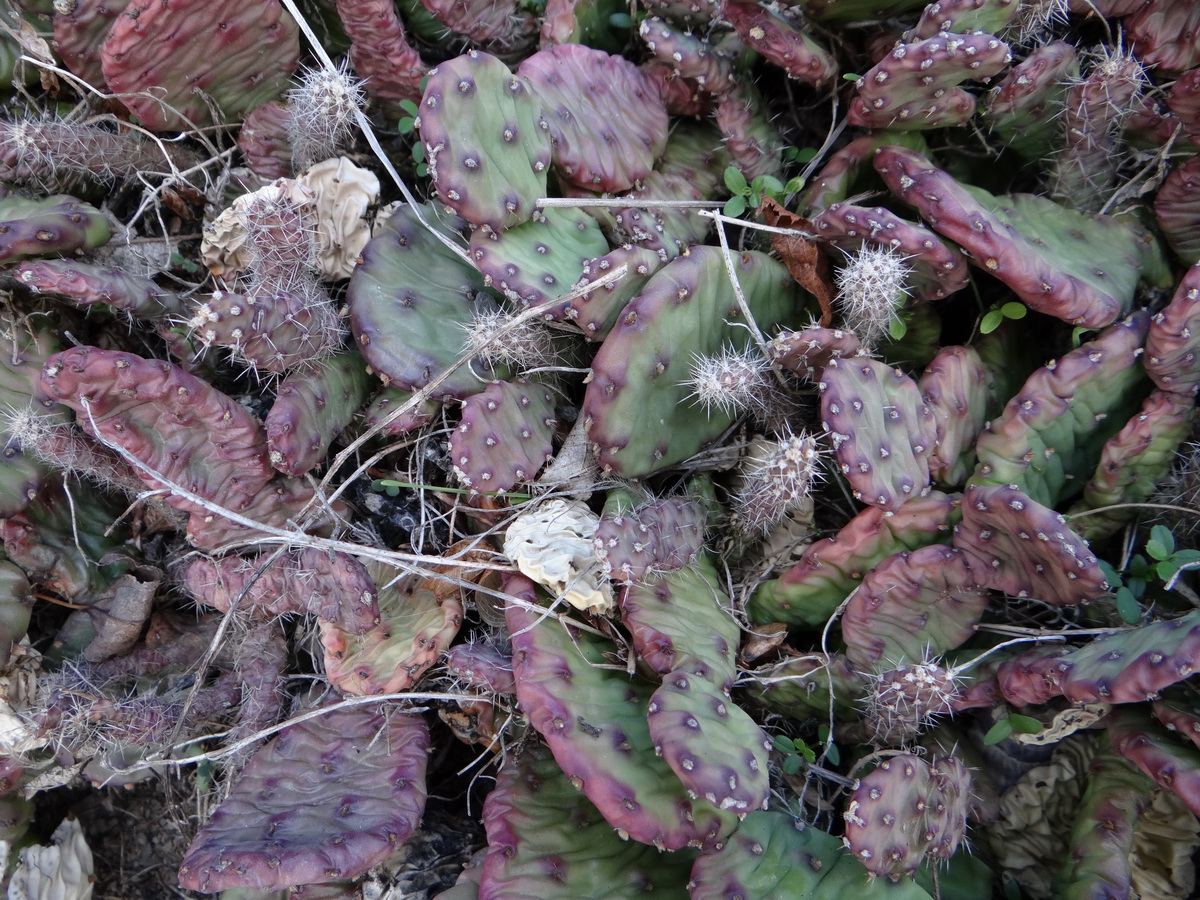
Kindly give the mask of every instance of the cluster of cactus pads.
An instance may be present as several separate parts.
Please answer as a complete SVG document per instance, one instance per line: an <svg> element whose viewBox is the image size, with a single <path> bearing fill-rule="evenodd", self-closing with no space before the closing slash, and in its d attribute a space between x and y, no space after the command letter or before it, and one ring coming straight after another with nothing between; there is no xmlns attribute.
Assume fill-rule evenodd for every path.
<svg viewBox="0 0 1200 900"><path fill-rule="evenodd" d="M203 811L177 868L178 890L245 900L422 896L461 900L540 897L842 898L1185 897L1198 889L1191 858L1200 845L1200 613L1195 401L1200 377L1200 17L1188 0L1058 4L1047 0L650 0L634 9L604 0L67 0L20 0L0 15L0 613L0 850L11 896L90 897L93 866L81 831L34 817L44 793L82 779L101 787L194 766ZM469 844L448 876L405 894L397 874L430 829L435 806Z"/></svg>

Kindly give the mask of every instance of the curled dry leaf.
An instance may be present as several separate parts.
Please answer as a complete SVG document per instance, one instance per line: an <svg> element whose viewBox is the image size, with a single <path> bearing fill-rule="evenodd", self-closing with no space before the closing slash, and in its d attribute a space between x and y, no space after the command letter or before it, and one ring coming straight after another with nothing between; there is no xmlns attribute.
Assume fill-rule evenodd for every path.
<svg viewBox="0 0 1200 900"><path fill-rule="evenodd" d="M795 281L815 296L821 309L821 326L828 327L833 319L833 302L836 296L836 290L830 272L829 259L824 256L816 242L800 236L772 233L771 238L772 249L781 257ZM812 222L783 208L777 201L770 197L764 197L758 209L766 224L773 227L809 231L813 230Z"/></svg>

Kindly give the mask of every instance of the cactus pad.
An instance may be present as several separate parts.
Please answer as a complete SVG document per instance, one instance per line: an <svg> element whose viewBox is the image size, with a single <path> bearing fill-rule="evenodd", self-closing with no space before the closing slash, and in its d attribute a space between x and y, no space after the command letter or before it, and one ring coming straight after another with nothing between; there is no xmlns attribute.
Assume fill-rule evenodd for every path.
<svg viewBox="0 0 1200 900"><path fill-rule="evenodd" d="M209 106L200 92L212 99L220 113L231 119L281 95L299 61L298 27L277 0L249 4L236 0L132 0L116 19L101 46L101 66L111 91L126 93L121 99L150 130L180 129L212 123Z"/></svg>
<svg viewBox="0 0 1200 900"><path fill-rule="evenodd" d="M470 52L440 65L430 73L420 105L419 126L432 180L442 201L468 221L499 231L528 220L534 213L534 200L546 195L546 181L552 153L552 140L542 104L526 80L512 74L499 59L477 51Z"/></svg>
<svg viewBox="0 0 1200 900"><path fill-rule="evenodd" d="M546 386L519 380L515 382L494 382L483 392L464 401L462 421L450 437L450 452L456 474L465 486L477 491L507 491L519 483L532 480L541 468L553 456L552 438L557 422L554 415L554 395Z"/></svg>
<svg viewBox="0 0 1200 900"><path fill-rule="evenodd" d="M212 892L235 888L277 889L313 883L319 884L358 877L393 852L416 829L426 804L425 771L430 737L421 716L360 706L332 711L284 729L273 741L253 756L242 772L231 793L196 836L179 870L180 883L185 889Z"/></svg>
<svg viewBox="0 0 1200 900"><path fill-rule="evenodd" d="M1097 328L1111 323L1130 307L1141 269L1137 239L1130 228L1105 217L1088 217L1041 197L1023 194L997 198L977 188L966 188L915 152L889 146L876 153L874 165L897 196L918 209L925 220L941 235L959 244L977 266L1009 285L1027 306L1073 324Z"/></svg>

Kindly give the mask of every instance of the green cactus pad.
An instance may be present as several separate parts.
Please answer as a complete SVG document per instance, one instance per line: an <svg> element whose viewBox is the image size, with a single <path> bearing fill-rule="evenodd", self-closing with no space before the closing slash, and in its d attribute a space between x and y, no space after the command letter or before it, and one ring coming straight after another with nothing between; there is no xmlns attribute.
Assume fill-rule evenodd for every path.
<svg viewBox="0 0 1200 900"><path fill-rule="evenodd" d="M786 898L790 900L841 900L851 897L861 900L929 900L930 895L909 878L892 881L874 878L842 845L841 840L812 826L805 826L782 812L755 812L747 816L737 831L719 851L702 854L697 860L692 871L690 887L692 900L709 900Z"/></svg>
<svg viewBox="0 0 1200 900"><path fill-rule="evenodd" d="M32 257L55 256L69 256L95 249L107 243L111 234L110 224L100 212L88 204L65 195L56 195L37 200L31 200L16 196L7 196L0 200L0 267Z"/></svg>
<svg viewBox="0 0 1200 900"><path fill-rule="evenodd" d="M1083 900L1087 898L1109 896L1131 896L1132 882L1130 854L1141 815L1149 804L1152 782L1108 748L1095 756L1089 768L1088 784L1079 804L1069 842L1069 854L1057 880L1057 895L1067 900Z"/></svg>
<svg viewBox="0 0 1200 900"><path fill-rule="evenodd" d="M813 543L806 549L799 562L781 577L764 583L753 595L747 607L751 621L761 624L773 622L814 626L823 624L833 612L874 566L895 553L947 541L949 537L949 518L953 505L952 497L933 490L928 496L910 500L892 514L876 506L860 512L837 535Z"/></svg>
<svg viewBox="0 0 1200 900"><path fill-rule="evenodd" d="M1079 70L1075 46L1065 41L1053 41L1036 49L1013 68L988 96L984 113L995 135L1009 148L1026 159L1042 159L1057 149L1061 141L1061 116L1070 81L1078 76Z"/></svg>
<svg viewBox="0 0 1200 900"><path fill-rule="evenodd" d="M463 327L474 319L476 294L484 288L482 275L444 245L423 226L411 209L401 206L366 246L347 288L349 319L356 346L372 371L388 384L412 392L425 386L461 357L464 345ZM435 392L438 399L462 398L486 388L488 367L476 360L454 372ZM423 216L448 236L454 236L465 223L453 218L440 220L426 209ZM475 372L486 373L483 381Z"/></svg>
<svg viewBox="0 0 1200 900"><path fill-rule="evenodd" d="M1161 390L1176 392L1190 399L1195 395L1200 381L1200 288L1200 264L1196 264L1186 272L1168 305L1152 317L1146 338L1144 364L1150 377Z"/></svg>
<svg viewBox="0 0 1200 900"><path fill-rule="evenodd" d="M1018 0L938 0L926 7L916 25L902 36L905 41L930 38L942 32L961 34L980 32L997 33L1011 22L1021 8Z"/></svg>
<svg viewBox="0 0 1200 900"><path fill-rule="evenodd" d="M842 616L842 631L849 660L861 670L879 672L906 663L918 662L930 656L937 657L959 646L973 634L988 603L987 591L978 586L963 554L955 549L936 545L894 555L870 571L851 598Z"/></svg>
<svg viewBox="0 0 1200 900"><path fill-rule="evenodd" d="M936 440L934 450L930 457L931 475L935 481L948 486L962 485L975 466L975 455L973 444L986 423L989 412L989 374L976 350L968 346L949 346L941 348L922 374L918 384L925 402L934 416Z"/></svg>
<svg viewBox="0 0 1200 900"><path fill-rule="evenodd" d="M1132 763L1159 786L1177 795L1193 814L1200 816L1200 751L1193 746L1180 744L1176 739L1150 718L1144 707L1132 706L1118 709L1110 720L1108 736L1115 751Z"/></svg>
<svg viewBox="0 0 1200 900"><path fill-rule="evenodd" d="M1130 308L1141 271L1141 251L1135 231L1108 217L1089 217L1042 197L1024 194L996 197L978 188L961 185L918 153L891 146L878 151L873 164L898 198L914 206L934 230L961 246L975 265L1009 285L1027 306L1070 323L1094 328L1109 325Z"/></svg>
<svg viewBox="0 0 1200 900"><path fill-rule="evenodd" d="M149 130L164 131L214 123L207 98L228 121L268 101L276 99L285 91L299 60L299 29L277 0L263 0L250 4L237 0L132 0L116 19L101 46L101 66L108 85Z"/></svg>
<svg viewBox="0 0 1200 900"><path fill-rule="evenodd" d="M621 840L592 803L582 798L545 747L528 745L502 769L484 805L482 817L488 833L488 849L480 881L479 900L523 900L534 897L570 897L576 900L614 900L644 894L676 900L685 900L688 875L695 855L687 850L664 854L645 844Z"/></svg>
<svg viewBox="0 0 1200 900"><path fill-rule="evenodd" d="M327 678L343 692L359 696L400 692L409 689L440 657L456 636L463 621L464 610L460 587L451 583L429 579L413 585L402 581L400 571L381 563L371 562L366 567L378 587L379 625L363 634L352 634L332 622L321 622L321 637Z"/></svg>
<svg viewBox="0 0 1200 900"><path fill-rule="evenodd" d="M531 219L502 232L475 231L471 238L469 251L485 282L515 304L526 307L539 305L568 292L579 279L588 260L608 254L609 247L595 218L577 210L548 209L539 212Z"/></svg>
<svg viewBox="0 0 1200 900"><path fill-rule="evenodd" d="M915 382L904 373L868 357L830 360L823 370L820 383L822 425L829 434L839 468L849 482L856 500L893 512L909 500L926 495L930 489L929 458L936 444L936 424Z"/></svg>
<svg viewBox="0 0 1200 900"><path fill-rule="evenodd" d="M765 734L731 698L739 631L712 561L703 555L692 565L663 576L631 584L620 599L623 620L632 633L634 646L644 662L664 676L662 685L649 700L649 723L656 753L665 759L692 795L702 797L719 808L733 810L740 815L764 805L768 796L767 760L770 743Z"/></svg>
<svg viewBox="0 0 1200 900"><path fill-rule="evenodd" d="M1193 612L1180 618L1154 622L1133 629L1099 637L1082 647L1057 653L1027 653L1000 665L997 676L1000 691L1011 702L1018 705L1040 704L1060 695L1077 704L1101 702L1118 704L1135 703L1156 698L1161 691L1188 678L1194 673L1200 645L1200 613Z"/></svg>
<svg viewBox="0 0 1200 900"><path fill-rule="evenodd" d="M861 702L866 696L868 681L842 654L826 654L818 653L787 659L773 666L754 672L748 686L751 696L768 708L790 718L801 720L814 716L827 718L831 707L854 716L861 715Z"/></svg>
<svg viewBox="0 0 1200 900"><path fill-rule="evenodd" d="M440 200L469 222L499 231L527 221L535 213L534 201L546 195L547 178L551 157L551 135L542 104L526 80L512 74L500 59L472 50L431 70L421 102L418 123L432 179Z"/></svg>
<svg viewBox="0 0 1200 900"><path fill-rule="evenodd" d="M1138 360L1147 323L1142 315L1108 328L1094 339L1033 373L1001 413L987 425L975 444L979 462L968 485L1015 484L1041 505L1053 506L1077 492L1099 462L1103 446L1137 410L1145 380Z"/></svg>
<svg viewBox="0 0 1200 900"><path fill-rule="evenodd" d="M9 272L32 291L63 296L76 305L84 307L101 302L138 318L153 319L182 314L185 306L178 295L162 290L150 278L134 275L117 268L102 267L67 259L22 262Z"/></svg>
<svg viewBox="0 0 1200 900"><path fill-rule="evenodd" d="M531 724L546 740L562 770L597 807L611 826L635 840L667 849L712 847L721 843L734 827L735 817L702 800L689 801L683 786L665 761L656 756L647 719L647 701L654 687L605 665L611 644L590 634L569 629L555 617L538 615L538 599L531 581L515 575L506 580L506 592L525 602L507 604L505 614L513 642L517 697Z"/></svg>
<svg viewBox="0 0 1200 900"><path fill-rule="evenodd" d="M532 480L553 454L552 438L556 427L554 393L543 384L519 380L515 382L494 382L483 392L464 400L461 424L452 432L449 443L454 470L463 484L474 491L500 492L509 490L520 483Z"/></svg>
<svg viewBox="0 0 1200 900"><path fill-rule="evenodd" d="M287 728L251 758L226 799L195 837L178 872L181 887L208 893L238 887L273 889L356 878L391 854L416 829L426 805L425 771L429 744L428 729L420 716L359 706L332 711Z"/></svg>
<svg viewBox="0 0 1200 900"><path fill-rule="evenodd" d="M1165 480L1176 457L1176 451L1191 431L1195 415L1195 406L1192 397L1157 390L1148 397L1140 411L1115 435L1105 443L1100 460L1092 477L1084 488L1081 501L1067 513L1073 528L1084 540L1093 541L1110 536L1134 518L1137 507L1129 507L1076 518L1081 511L1144 502L1152 496L1157 485Z"/></svg>
<svg viewBox="0 0 1200 900"><path fill-rule="evenodd" d="M277 388L275 401L264 422L272 466L287 475L300 476L315 468L325 457L334 440L351 422L366 398L368 385L365 363L359 354L352 350L319 361L308 370L285 377Z"/></svg>
<svg viewBox="0 0 1200 900"><path fill-rule="evenodd" d="M517 73L528 81L547 109L546 117L553 137L552 162L561 179L592 191L616 193L631 189L648 175L667 145L668 119L666 107L649 77L626 59L576 44L547 47L522 62Z"/></svg>
<svg viewBox="0 0 1200 900"><path fill-rule="evenodd" d="M954 546L965 552L978 584L1019 597L1032 597L1057 606L1073 605L1097 599L1107 591L1108 586L1094 556L1086 544L1068 525L1065 517L1032 499L1015 485L969 486L962 499L963 520L954 530Z"/></svg>
<svg viewBox="0 0 1200 900"><path fill-rule="evenodd" d="M976 102L974 97L958 86L963 81L970 80L986 82L1005 68L1012 59L1007 45L989 33L955 34L942 33L916 42L897 46L857 82L858 93L850 105L848 120L852 125L897 130L926 130L963 124L974 114Z"/></svg>
<svg viewBox="0 0 1200 900"><path fill-rule="evenodd" d="M584 396L583 413L588 422L588 435L597 446L598 461L605 470L624 477L643 476L682 461L719 436L732 423L732 415L715 411L704 419L687 403L689 370L696 355L715 354L730 345L742 350L750 341L747 330L736 325L743 319L727 277L722 250L714 247L697 247L687 256L676 259L654 274L598 351L593 362L594 377ZM803 295L784 267L760 253L748 251L733 256L733 266L753 316L764 331L798 316Z"/></svg>

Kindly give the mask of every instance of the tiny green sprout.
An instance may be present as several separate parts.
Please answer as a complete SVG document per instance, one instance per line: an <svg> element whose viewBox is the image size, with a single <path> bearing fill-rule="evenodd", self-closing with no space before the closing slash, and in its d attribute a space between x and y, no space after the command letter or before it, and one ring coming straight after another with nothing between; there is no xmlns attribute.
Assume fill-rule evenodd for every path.
<svg viewBox="0 0 1200 900"><path fill-rule="evenodd" d="M862 80L863 76L858 74L850 73L846 73L841 76L843 80L857 83Z"/></svg>
<svg viewBox="0 0 1200 900"><path fill-rule="evenodd" d="M830 729L828 724L821 724L818 729L818 738L823 745L827 745L827 750L825 755L830 764L837 766L840 762L840 752L836 744L830 740Z"/></svg>
<svg viewBox="0 0 1200 900"><path fill-rule="evenodd" d="M1017 301L1010 301L1000 305L994 306L982 317L979 327L980 333L984 335L989 334L997 329L1005 319L1020 320L1028 314L1027 306Z"/></svg>
<svg viewBox="0 0 1200 900"><path fill-rule="evenodd" d="M1184 569L1200 568L1200 551L1177 548L1174 535L1166 526L1156 525L1151 530L1151 534L1145 545L1145 555L1137 553L1130 558L1123 573L1104 561L1097 562L1113 595L1118 614L1126 624L1140 624L1144 615L1143 603L1151 585L1160 585L1160 589L1170 590Z"/></svg>
<svg viewBox="0 0 1200 900"><path fill-rule="evenodd" d="M413 144L412 155L416 174L420 177L425 177L428 173L428 167L426 160L424 145L419 141Z"/></svg>
<svg viewBox="0 0 1200 900"><path fill-rule="evenodd" d="M1081 346L1084 341L1084 335L1097 331L1098 329L1091 328L1083 326L1078 326L1072 330L1071 337L1071 343L1072 349L1076 349Z"/></svg>
<svg viewBox="0 0 1200 900"><path fill-rule="evenodd" d="M416 119L419 115L419 109L416 103L410 99L400 100L400 107L408 114L400 119L397 127L401 134L408 134L414 130L416 123Z"/></svg>
<svg viewBox="0 0 1200 900"><path fill-rule="evenodd" d="M815 159L819 151L817 148L811 147L800 148L790 147L784 150L783 156L786 161L792 162L803 165L808 163Z"/></svg>
<svg viewBox="0 0 1200 900"><path fill-rule="evenodd" d="M903 317L893 317L888 324L888 332L893 340L900 340L906 335L908 328L907 323Z"/></svg>
<svg viewBox="0 0 1200 900"><path fill-rule="evenodd" d="M1039 733L1043 728L1043 724L1037 719L1027 716L1011 713L1005 717L998 720L984 736L984 744L990 746L998 743L1010 737L1015 733L1030 734Z"/></svg>

